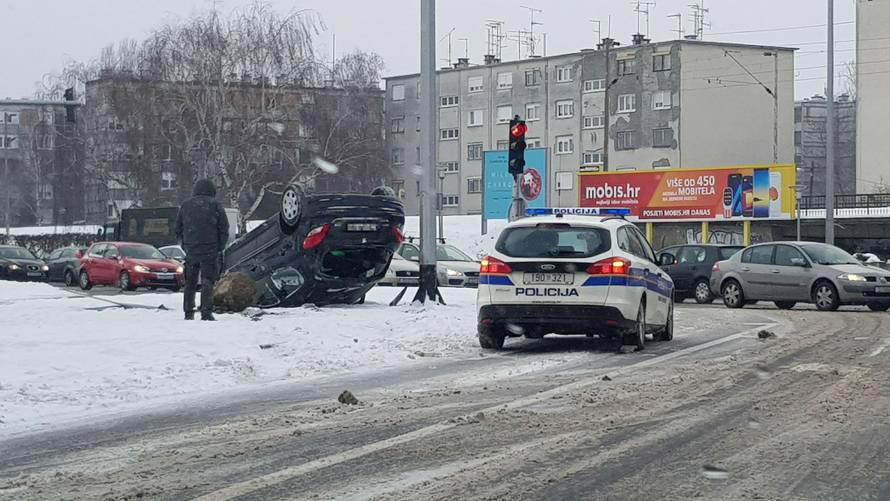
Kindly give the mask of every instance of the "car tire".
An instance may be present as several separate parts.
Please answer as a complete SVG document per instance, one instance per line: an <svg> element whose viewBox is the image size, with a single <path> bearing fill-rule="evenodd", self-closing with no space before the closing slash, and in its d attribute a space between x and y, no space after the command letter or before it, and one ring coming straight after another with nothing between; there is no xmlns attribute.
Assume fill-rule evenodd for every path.
<svg viewBox="0 0 890 501"><path fill-rule="evenodd" d="M725 306L732 309L736 309L743 308L746 303L741 285L736 280L730 279L725 282L722 287L721 290Z"/></svg>
<svg viewBox="0 0 890 501"><path fill-rule="evenodd" d="M867 305L870 310L878 312L884 312L890 310L890 303L871 303Z"/></svg>
<svg viewBox="0 0 890 501"><path fill-rule="evenodd" d="M666 324L664 328L658 333L658 339L661 341L668 342L673 340L674 332L674 309L673 305L670 305Z"/></svg>
<svg viewBox="0 0 890 501"><path fill-rule="evenodd" d="M137 288L132 284L131 279L127 271L122 271L119 275L118 282L119 288L123 291L133 291Z"/></svg>
<svg viewBox="0 0 890 501"><path fill-rule="evenodd" d="M645 349L645 336L647 327L646 322L646 307L645 302L641 302L638 309L637 318L633 325L632 330L625 334L623 345L635 346L638 351Z"/></svg>
<svg viewBox="0 0 890 501"><path fill-rule="evenodd" d="M285 189L282 195L280 207L280 219L282 230L288 234L292 233L296 228L299 223L302 213L305 196L305 192L301 186L294 184L290 184Z"/></svg>
<svg viewBox="0 0 890 501"><path fill-rule="evenodd" d="M839 308L840 304L837 288L830 282L826 280L821 280L815 284L812 295L813 297L813 301L819 311L835 311Z"/></svg>
<svg viewBox="0 0 890 501"><path fill-rule="evenodd" d="M64 274L63 282L66 287L74 287L77 283L77 278L74 274L72 270L66 270Z"/></svg>
<svg viewBox="0 0 890 501"><path fill-rule="evenodd" d="M710 287L708 281L704 279L700 279L695 283L694 288L694 298L698 304L710 304L714 301L714 297L711 292Z"/></svg>
<svg viewBox="0 0 890 501"><path fill-rule="evenodd" d="M503 348L506 336L504 333L488 327L480 327L478 331L478 336L480 347L484 349L493 350L500 350Z"/></svg>
<svg viewBox="0 0 890 501"><path fill-rule="evenodd" d="M177 293L181 291L182 287L180 286L174 286L176 287L171 287L168 289L172 292Z"/></svg>
<svg viewBox="0 0 890 501"><path fill-rule="evenodd" d="M85 291L92 289L93 285L91 281L87 272L82 270L79 275L78 283L81 289Z"/></svg>
<svg viewBox="0 0 890 501"><path fill-rule="evenodd" d="M784 310L790 310L794 308L795 307L797 303L793 301L776 301L774 302L777 308Z"/></svg>
<svg viewBox="0 0 890 501"><path fill-rule="evenodd" d="M686 298L687 297L683 295L675 292L673 295L673 302L678 303L683 303Z"/></svg>

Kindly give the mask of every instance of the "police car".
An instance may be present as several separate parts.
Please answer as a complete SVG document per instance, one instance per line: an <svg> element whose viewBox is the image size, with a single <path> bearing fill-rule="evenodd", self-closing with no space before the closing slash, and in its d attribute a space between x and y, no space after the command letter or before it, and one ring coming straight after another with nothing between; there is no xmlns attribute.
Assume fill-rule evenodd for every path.
<svg viewBox="0 0 890 501"><path fill-rule="evenodd" d="M653 250L640 230L624 218L630 211L625 209L551 208L527 210L528 217L508 224L500 235L493 253L482 260L477 301L479 342L482 347L488 349L502 349L506 337L542 337L547 334L566 334L597 335L622 339L623 343L643 349L647 333L656 339L670 341L673 337L673 281L659 268Z"/></svg>

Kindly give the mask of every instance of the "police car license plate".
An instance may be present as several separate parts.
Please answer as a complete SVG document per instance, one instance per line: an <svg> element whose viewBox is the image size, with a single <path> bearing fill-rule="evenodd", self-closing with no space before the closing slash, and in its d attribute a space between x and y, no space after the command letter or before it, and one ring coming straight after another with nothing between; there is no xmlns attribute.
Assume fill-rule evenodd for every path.
<svg viewBox="0 0 890 501"><path fill-rule="evenodd" d="M875 293L880 294L890 294L890 287L886 286L877 286L875 289Z"/></svg>
<svg viewBox="0 0 890 501"><path fill-rule="evenodd" d="M525 273L523 279L524 284L561 285L572 285L574 282L574 273L545 273Z"/></svg>

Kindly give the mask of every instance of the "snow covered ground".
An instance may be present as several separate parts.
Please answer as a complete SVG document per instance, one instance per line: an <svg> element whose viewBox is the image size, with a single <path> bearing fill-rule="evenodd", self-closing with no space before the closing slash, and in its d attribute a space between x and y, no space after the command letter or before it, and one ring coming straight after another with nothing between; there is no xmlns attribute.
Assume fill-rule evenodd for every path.
<svg viewBox="0 0 890 501"><path fill-rule="evenodd" d="M180 315L181 294L118 296L107 299L153 307L149 309L120 309L98 298L87 298L46 285L1 282L0 295L0 436L36 431L65 422L122 411L132 410L223 391L242 389L275 381L298 380L340 373L357 373L422 362L417 352L447 357L478 356L479 349L475 334L475 290L448 289L448 306L387 306L397 289L374 288L363 305L269 311L257 321L243 315L220 315L218 323L184 322ZM157 310L161 304L170 310Z"/></svg>

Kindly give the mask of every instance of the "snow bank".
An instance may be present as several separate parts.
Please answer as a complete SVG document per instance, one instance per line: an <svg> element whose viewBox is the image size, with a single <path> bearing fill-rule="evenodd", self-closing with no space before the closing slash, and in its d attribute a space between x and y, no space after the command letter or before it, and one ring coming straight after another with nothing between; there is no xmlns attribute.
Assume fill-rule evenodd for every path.
<svg viewBox="0 0 890 501"><path fill-rule="evenodd" d="M365 305L268 311L258 322L241 315L220 315L218 323L184 322L180 315L181 294L117 296L108 299L153 307L149 309L118 309L98 298L83 297L43 284L5 283L0 283L0 318L4 318L0 335L0 436L36 431L72 420L143 408L184 399L278 381L297 380L348 372L352 374L419 362L414 352L435 353L445 356L476 356L474 290L448 290L449 306L387 306L397 290L376 288L370 292ZM157 310L162 304L171 310Z"/></svg>
<svg viewBox="0 0 890 501"><path fill-rule="evenodd" d="M58 235L71 234L85 234L96 235L101 228L99 225L75 225L71 226L45 226L23 227L10 228L10 234L14 236Z"/></svg>
<svg viewBox="0 0 890 501"><path fill-rule="evenodd" d="M508 222L505 220L488 220L488 232L485 236L481 234L481 215L457 215L444 217L444 234L446 242L459 248L471 256L490 253L501 231ZM419 219L417 216L410 216L406 218L405 232L406 236L420 237Z"/></svg>

